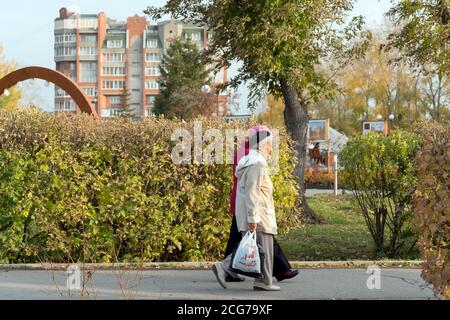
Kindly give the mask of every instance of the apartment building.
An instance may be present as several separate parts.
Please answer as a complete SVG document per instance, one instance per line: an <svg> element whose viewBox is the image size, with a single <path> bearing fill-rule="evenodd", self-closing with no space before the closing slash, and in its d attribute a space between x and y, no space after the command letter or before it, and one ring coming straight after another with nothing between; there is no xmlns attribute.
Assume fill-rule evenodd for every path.
<svg viewBox="0 0 450 320"><path fill-rule="evenodd" d="M155 96L159 94L158 79L160 75L159 66L165 50L169 47L174 38L179 37L193 41L201 50L207 47L209 34L206 27L183 23L173 20L160 22L156 25L150 25L145 17L135 15L129 18L124 22L108 18L103 12L94 15L69 12L66 8L61 8L58 16L55 20L54 34L55 38L55 54L56 70L60 71L77 83L91 101L100 115L105 118L114 117L121 114L124 89L129 93L129 101L136 117L146 117L151 115ZM79 109L71 98L60 88L55 88L55 111L79 112ZM217 99L217 112L213 115L220 116L227 116L227 95L219 95ZM213 85L227 81L227 70L223 69L215 75L211 74Z"/></svg>

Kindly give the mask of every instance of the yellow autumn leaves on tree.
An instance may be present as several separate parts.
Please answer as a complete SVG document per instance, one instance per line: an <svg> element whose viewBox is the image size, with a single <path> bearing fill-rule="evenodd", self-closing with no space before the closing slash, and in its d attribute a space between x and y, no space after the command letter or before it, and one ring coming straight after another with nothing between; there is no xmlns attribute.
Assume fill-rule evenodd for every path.
<svg viewBox="0 0 450 320"><path fill-rule="evenodd" d="M8 89L10 95L4 95L3 92L0 92L0 109L11 109L18 108L20 103L21 95L21 91L16 87ZM17 65L16 62L7 59L4 54L4 49L0 44L0 79L2 78L11 72L17 69Z"/></svg>

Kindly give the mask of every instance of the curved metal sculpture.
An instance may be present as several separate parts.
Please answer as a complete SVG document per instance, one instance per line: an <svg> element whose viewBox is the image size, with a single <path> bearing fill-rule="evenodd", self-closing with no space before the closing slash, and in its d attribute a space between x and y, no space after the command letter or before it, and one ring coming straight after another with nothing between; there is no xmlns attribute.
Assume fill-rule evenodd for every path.
<svg viewBox="0 0 450 320"><path fill-rule="evenodd" d="M81 111L92 115L98 117L97 112L83 92L70 78L59 72L48 68L40 67L26 67L10 73L1 79L0 80L0 94L2 94L6 88L7 90L19 82L30 79L38 78L52 83L64 90L74 101L77 104Z"/></svg>

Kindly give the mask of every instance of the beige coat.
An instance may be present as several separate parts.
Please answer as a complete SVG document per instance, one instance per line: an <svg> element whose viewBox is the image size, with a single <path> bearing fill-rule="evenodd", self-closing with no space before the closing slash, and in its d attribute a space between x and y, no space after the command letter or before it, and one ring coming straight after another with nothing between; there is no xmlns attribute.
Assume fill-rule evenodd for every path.
<svg viewBox="0 0 450 320"><path fill-rule="evenodd" d="M263 155L254 150L250 150L249 154L240 159L236 169L237 184L236 207L236 220L239 231L248 231L248 223L257 223L257 232L264 232L270 234L277 234L277 227L273 197L273 186L268 173L268 165Z"/></svg>

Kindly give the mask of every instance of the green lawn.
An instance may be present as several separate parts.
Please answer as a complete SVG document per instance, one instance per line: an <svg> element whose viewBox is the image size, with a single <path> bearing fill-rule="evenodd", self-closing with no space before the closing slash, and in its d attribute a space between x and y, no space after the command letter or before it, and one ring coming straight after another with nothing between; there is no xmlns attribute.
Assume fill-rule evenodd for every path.
<svg viewBox="0 0 450 320"><path fill-rule="evenodd" d="M305 225L284 235L280 235L277 237L281 245L289 260L298 261L339 260L347 260L354 259L358 260L375 259L373 241L371 236L367 229L363 216L359 213L359 209L356 204L352 202L353 195L340 195L336 201L332 195L318 195L312 198L308 198L310 206L321 216L325 219L325 223L318 225Z"/></svg>

